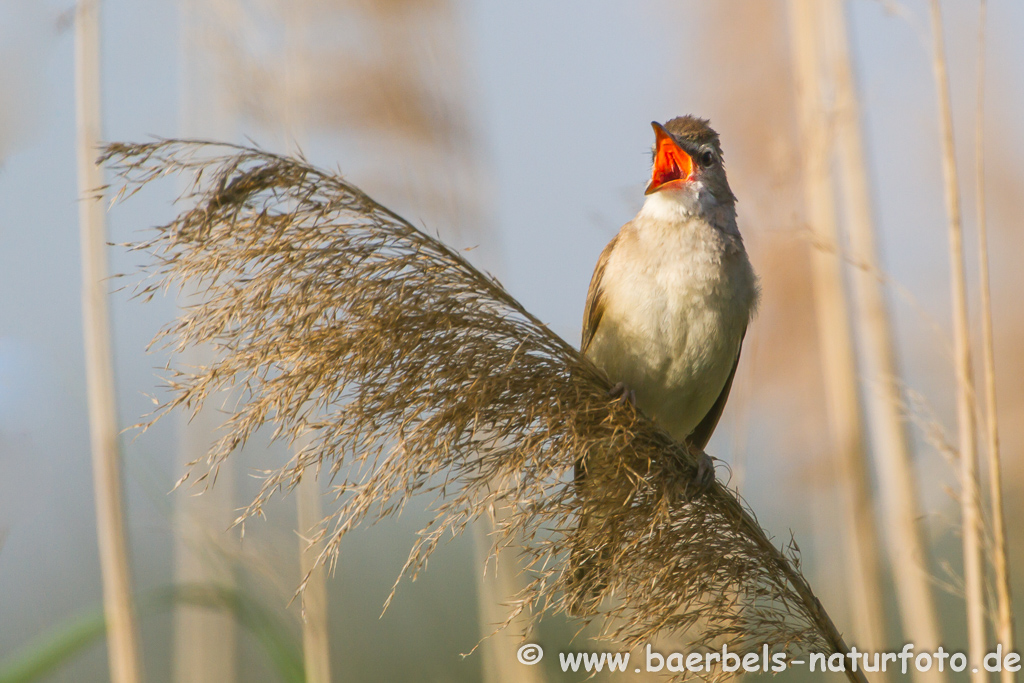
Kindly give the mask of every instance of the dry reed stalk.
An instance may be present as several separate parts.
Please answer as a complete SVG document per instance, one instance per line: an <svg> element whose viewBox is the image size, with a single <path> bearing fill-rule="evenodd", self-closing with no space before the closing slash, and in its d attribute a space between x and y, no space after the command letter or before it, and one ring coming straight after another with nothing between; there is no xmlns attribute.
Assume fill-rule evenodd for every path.
<svg viewBox="0 0 1024 683"><path fill-rule="evenodd" d="M300 595L302 618L303 654L307 683L331 683L330 650L329 609L325 566L317 561L321 550L323 532L318 532L322 515L322 494L318 480L319 469L315 468L300 480L297 486L297 517L300 540L299 563L302 576ZM298 146L304 137L304 122L300 114L299 91L305 88L309 73L303 66L301 47L305 43L303 33L310 20L309 8L305 2L293 3L283 14L283 47L284 83L277 96L284 101L280 108L282 119L280 124L290 143ZM304 434L290 445L299 452L307 444L309 435Z"/></svg>
<svg viewBox="0 0 1024 683"><path fill-rule="evenodd" d="M175 585L214 585L233 591L237 582L233 557L238 554L237 538L227 533L236 513L236 464L228 460L219 470L216 487L209 487L199 496L193 491L181 492L173 498L175 531L174 572ZM173 680L179 683L234 683L237 675L237 639L239 628L235 614L229 610L213 610L186 602L174 604ZM182 0L179 39L181 70L179 104L179 126L184 135L210 134L225 138L231 137L231 113L223 97L213 85L209 69L209 50L203 48L210 37L209 4L196 0ZM190 419L179 418L176 465L183 466L205 451L222 422L220 408L229 398L225 394L211 400L208 407ZM199 368L213 361L213 350L205 345L189 348L181 360L190 366ZM188 289L181 304L186 307L198 300L193 287Z"/></svg>
<svg viewBox="0 0 1024 683"><path fill-rule="evenodd" d="M321 499L322 493L314 472L310 472L297 484L298 526L300 537L300 566L304 578L301 587L303 651L307 683L331 683L330 650L326 573L324 565L318 561L320 553L318 528L323 516Z"/></svg>
<svg viewBox="0 0 1024 683"><path fill-rule="evenodd" d="M492 554L491 535L500 527L499 520L509 513L501 507L483 515L473 527L474 558L476 562L478 606L482 642L479 646L482 654L482 680L488 683L543 683L545 679L543 667L537 666L524 667L516 658L517 647L529 640L532 630L532 621L529 613L521 613L505 625L509 603L525 587L512 547L497 555Z"/></svg>
<svg viewBox="0 0 1024 683"><path fill-rule="evenodd" d="M943 33L943 25L939 0L931 0L930 5L934 46L933 65L937 94L945 196L948 220L953 315L954 353L957 387L957 415L959 446L965 595L967 614L969 657L972 670L971 680L980 683L989 679L981 661L986 651L985 572L983 561L981 505L979 491L975 414L976 405L973 385L961 214L955 152L951 105Z"/></svg>
<svg viewBox="0 0 1024 683"><path fill-rule="evenodd" d="M229 461L220 466L200 496L194 491L179 492L172 500L175 530L174 579L176 586L205 585L231 591L236 589L235 556L240 549L236 539L227 532L236 514L235 493L236 489L235 464ZM183 683L230 683L236 679L236 637L239 630L235 614L225 610L211 610L207 607L186 602L174 605L173 680ZM220 409L228 400L227 391L211 397L205 409L190 416L180 416L177 443L178 465L184 465L206 450L222 423ZM197 345L184 351L180 360L190 367L200 367L212 361L213 353L209 345ZM192 290L183 300L183 308L200 300Z"/></svg>
<svg viewBox="0 0 1024 683"><path fill-rule="evenodd" d="M124 518L116 405L108 309L105 212L99 189L103 184L102 168L94 160L101 133L99 0L90 0L78 3L75 20L75 68L78 174L83 286L82 296L85 360L98 540L103 590L104 612L107 626L109 667L113 683L136 683L141 677Z"/></svg>
<svg viewBox="0 0 1024 683"><path fill-rule="evenodd" d="M202 496L180 491L173 501L175 533L174 564L174 581L177 586L199 585L216 586L225 590L235 590L236 580L233 563L227 554L237 549L236 543L226 532L234 518L232 502L235 496L233 464L229 462L219 471L216 487L207 487ZM192 604L174 604L173 680L183 683L230 683L236 679L236 636L238 629L235 617L232 613ZM213 438L220 423L215 406L211 405L179 429L178 460L203 452ZM189 365L195 366L193 361L210 362L209 353L187 354ZM218 551L225 548L228 553Z"/></svg>
<svg viewBox="0 0 1024 683"><path fill-rule="evenodd" d="M818 244L811 254L818 328L830 426L837 454L839 481L844 490L846 507L844 517L850 562L848 566L849 602L853 614L857 644L872 652L879 652L884 642L884 611L877 557L878 540L863 439L864 425L858 394L857 367L840 248L831 167L832 153L831 130L823 86L827 76L825 52L821 37L830 17L819 0L791 0L789 4L801 143L805 207L808 222Z"/></svg>
<svg viewBox="0 0 1024 683"><path fill-rule="evenodd" d="M516 552L493 553L491 535L501 532L497 521L509 513L503 508L496 508L492 514L484 514L474 527L473 543L478 567L483 567L482 573L478 571L477 595L483 665L483 683L543 683L545 677L542 668L537 666L524 668L516 658L517 647L532 630L532 616L524 612L507 621L505 615L509 605L526 587L523 568ZM508 634L494 632L499 627L509 630ZM487 576L487 566L491 567L491 578Z"/></svg>
<svg viewBox="0 0 1024 683"><path fill-rule="evenodd" d="M882 497L890 524L888 548L904 633L908 641L934 652L942 640L932 591L927 544L920 521L921 517L909 438L903 417L903 406L890 313L879 273L879 259L861 128L861 116L851 58L843 4L838 0L825 2L824 41L830 48L831 70L836 92L835 114L837 165L843 196L852 259L857 266L852 273L858 302L856 326L864 353L868 388L865 399L874 429L874 453ZM934 670L914 674L924 680L944 680L946 675Z"/></svg>
<svg viewBox="0 0 1024 683"><path fill-rule="evenodd" d="M988 457L989 486L992 526L992 559L996 597L995 630L997 640L1003 647L1004 652L1014 651L1014 629L1002 490L1002 473L996 395L993 329L987 233L984 150L985 140L984 111L986 0L980 0L977 69L977 95L975 137L975 188L979 253L979 278L982 315L982 348L986 401L986 437ZM1004 668L1001 673L1002 683L1014 683L1015 674Z"/></svg>
<svg viewBox="0 0 1024 683"><path fill-rule="evenodd" d="M521 538L532 578L508 616L558 611L595 592L611 599L599 615L606 636L634 648L660 634L688 634L696 647L728 642L734 651L760 650L762 643L774 643L792 652L848 652L842 637L802 576L795 542L778 548L736 496L717 482L700 495L690 489L697 467L693 454L629 406L608 399L609 379L464 258L339 178L298 160L231 145L169 140L145 144L111 144L103 157L125 181L121 198L170 173L190 173L194 184L182 199L195 204L133 248L150 254L149 276L136 290L144 300L164 289L192 283L206 292L206 300L183 313L154 340L178 351L198 343L214 343L219 356L208 368L169 370L170 396L148 423L176 408L196 411L213 392L236 385L243 396L226 422L225 434L207 453L213 468L264 425L273 429L272 439L311 433L311 443L280 468L266 473L261 491L239 519L260 513L275 492L293 489L310 468L321 468L336 480L337 506L322 523L327 537L320 560L329 563L346 532L363 522L380 520L399 512L415 494L433 496L431 519L410 552L403 574L415 576L442 538L462 532L487 509L506 507L491 546L495 551ZM606 574L572 582L567 558L578 547L610 557ZM583 458L591 486L581 498L572 482L573 464ZM863 673L847 672L849 679L863 681Z"/></svg>

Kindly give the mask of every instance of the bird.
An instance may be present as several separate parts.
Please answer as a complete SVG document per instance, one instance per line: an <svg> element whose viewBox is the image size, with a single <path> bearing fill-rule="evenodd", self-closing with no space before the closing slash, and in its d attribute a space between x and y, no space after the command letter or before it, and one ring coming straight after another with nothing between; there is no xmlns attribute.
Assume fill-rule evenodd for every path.
<svg viewBox="0 0 1024 683"><path fill-rule="evenodd" d="M610 394L616 400L627 401L697 456L696 489L706 487L714 477L714 467L704 450L721 417L734 380L747 328L757 309L761 291L737 225L736 200L727 180L719 136L704 118L681 115L662 124L652 122L655 136L651 177L642 207L634 218L625 224L601 252L591 280L583 316L581 352L606 374L613 385ZM584 592L604 589L604 580L585 577L607 562L606 554L582 550L574 560L575 584L589 583ZM580 493L587 482L586 461L575 464L575 482Z"/></svg>
<svg viewBox="0 0 1024 683"><path fill-rule="evenodd" d="M627 399L673 437L702 452L718 424L733 383L747 327L756 311L761 291L737 225L736 198L728 185L719 137L707 120L683 115L663 124L652 122L655 134L652 173L642 208L603 249L593 273L584 310L581 351L615 383L611 394Z"/></svg>

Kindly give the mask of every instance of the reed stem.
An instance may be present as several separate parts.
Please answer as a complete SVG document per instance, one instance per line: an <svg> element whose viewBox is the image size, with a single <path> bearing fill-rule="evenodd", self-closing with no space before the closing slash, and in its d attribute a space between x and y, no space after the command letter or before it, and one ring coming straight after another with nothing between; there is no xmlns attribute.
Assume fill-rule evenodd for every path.
<svg viewBox="0 0 1024 683"><path fill-rule="evenodd" d="M326 568L318 559L322 550L322 544L316 541L315 536L323 516L320 486L311 469L297 486L298 512L298 526L300 538L300 564L304 582L301 590L303 650L307 683L331 683L329 630L326 579Z"/></svg>
<svg viewBox="0 0 1024 683"><path fill-rule="evenodd" d="M94 162L99 149L101 125L99 0L89 0L78 3L75 25L75 66L79 205L82 257L82 292L84 343L98 542L103 588L104 611L107 625L109 665L112 683L137 683L141 676L124 519L116 406L107 294L106 231L104 207L98 192L103 183L102 169Z"/></svg>
<svg viewBox="0 0 1024 683"><path fill-rule="evenodd" d="M831 17L826 23L826 42L832 46L836 97L837 160L840 181L843 191L852 261L857 265L852 274L858 303L858 323L856 327L865 356L866 402L872 426L873 451L880 491L888 522L887 547L905 637L919 647L933 651L940 645L942 638L932 592L927 543L920 521L921 512L909 436L903 419L898 364L890 313L882 283L879 251L872 211L855 83L841 2L832 1L825 4ZM914 672L919 680L945 681L945 675L933 669L927 672Z"/></svg>
<svg viewBox="0 0 1024 683"><path fill-rule="evenodd" d="M800 124L802 135L803 179L807 220L818 244L811 253L819 336L830 427L837 452L838 478L843 489L846 508L844 516L851 561L848 566L849 601L859 645L871 651L879 651L884 642L884 614L877 555L878 542L863 435L865 427L858 394L857 367L848 303L849 295L844 278L831 165L833 149L824 89L825 79L834 75L827 68L831 61L823 44L823 32L835 18L829 11L834 3L805 0L793 0L790 5Z"/></svg>
<svg viewBox="0 0 1024 683"><path fill-rule="evenodd" d="M975 172L977 224L979 244L979 272L982 325L982 348L986 403L986 437L988 457L989 485L993 539L992 556L996 597L995 629L998 643L1002 644L1004 652L1014 651L1014 629L1001 479L1002 478L996 395L993 329L986 212L984 134L985 33L987 1L980 0L977 69L977 97L975 139ZM1001 683L1014 683L1015 673L1004 668L1001 673Z"/></svg>
<svg viewBox="0 0 1024 683"><path fill-rule="evenodd" d="M973 384L961 213L955 151L951 103L943 35L943 25L939 0L930 0L934 46L933 65L937 91L945 198L947 207L953 313L954 352L957 386L957 417L959 436L962 523L965 595L967 614L969 657L969 665L972 669L971 680L975 683L987 681L988 677L981 661L984 656L986 638L984 573L976 443L975 400Z"/></svg>

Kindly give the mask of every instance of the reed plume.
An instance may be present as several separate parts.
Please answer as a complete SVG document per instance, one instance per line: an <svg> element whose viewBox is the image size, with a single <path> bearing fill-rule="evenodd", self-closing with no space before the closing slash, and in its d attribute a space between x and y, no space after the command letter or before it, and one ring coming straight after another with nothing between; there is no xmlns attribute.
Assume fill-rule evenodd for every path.
<svg viewBox="0 0 1024 683"><path fill-rule="evenodd" d="M845 652L847 647L802 575L795 542L777 548L736 495L717 482L700 494L692 490L697 458L629 405L609 400L609 378L510 297L497 280L473 267L463 256L376 202L338 175L319 170L303 161L250 148L193 141L166 140L143 144L109 144L102 159L125 181L118 196L129 196L151 181L172 173L192 174L182 213L131 248L149 255L136 293L144 299L187 283L205 294L153 340L177 353L193 345L211 343L218 352L210 366L169 368L169 397L150 419L178 408L196 412L207 397L232 388L240 392L219 439L193 469L201 480L260 428L272 429L273 438L307 443L288 462L265 475L261 491L238 520L260 513L273 493L294 488L303 476L328 472L338 497L320 526L324 543L320 561L330 563L346 531L397 513L416 495L432 496L431 518L411 550L403 574L416 575L441 539L461 532L484 511L503 507L492 552L522 542L531 581L510 607L509 618L562 610L579 598L597 592L608 600L586 620L600 620L604 634L632 648L660 636L684 636L695 646L753 650L766 643L795 652ZM579 550L610 558L605 572L588 582L573 582L568 556ZM581 458L589 471L586 492L573 486L572 465Z"/></svg>

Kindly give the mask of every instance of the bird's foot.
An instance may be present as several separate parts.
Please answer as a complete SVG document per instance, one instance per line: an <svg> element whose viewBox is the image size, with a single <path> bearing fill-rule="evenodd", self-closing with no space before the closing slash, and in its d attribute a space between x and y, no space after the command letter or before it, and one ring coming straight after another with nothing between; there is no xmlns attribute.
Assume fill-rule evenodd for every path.
<svg viewBox="0 0 1024 683"><path fill-rule="evenodd" d="M609 396L614 399L618 399L622 403L627 403L636 408L636 400L635 391L628 387L625 383L620 381L615 384L609 391Z"/></svg>
<svg viewBox="0 0 1024 683"><path fill-rule="evenodd" d="M692 481L687 484L687 494L698 495L708 489L715 480L715 472L714 459L701 449L699 452L695 453L697 460L695 473Z"/></svg>

